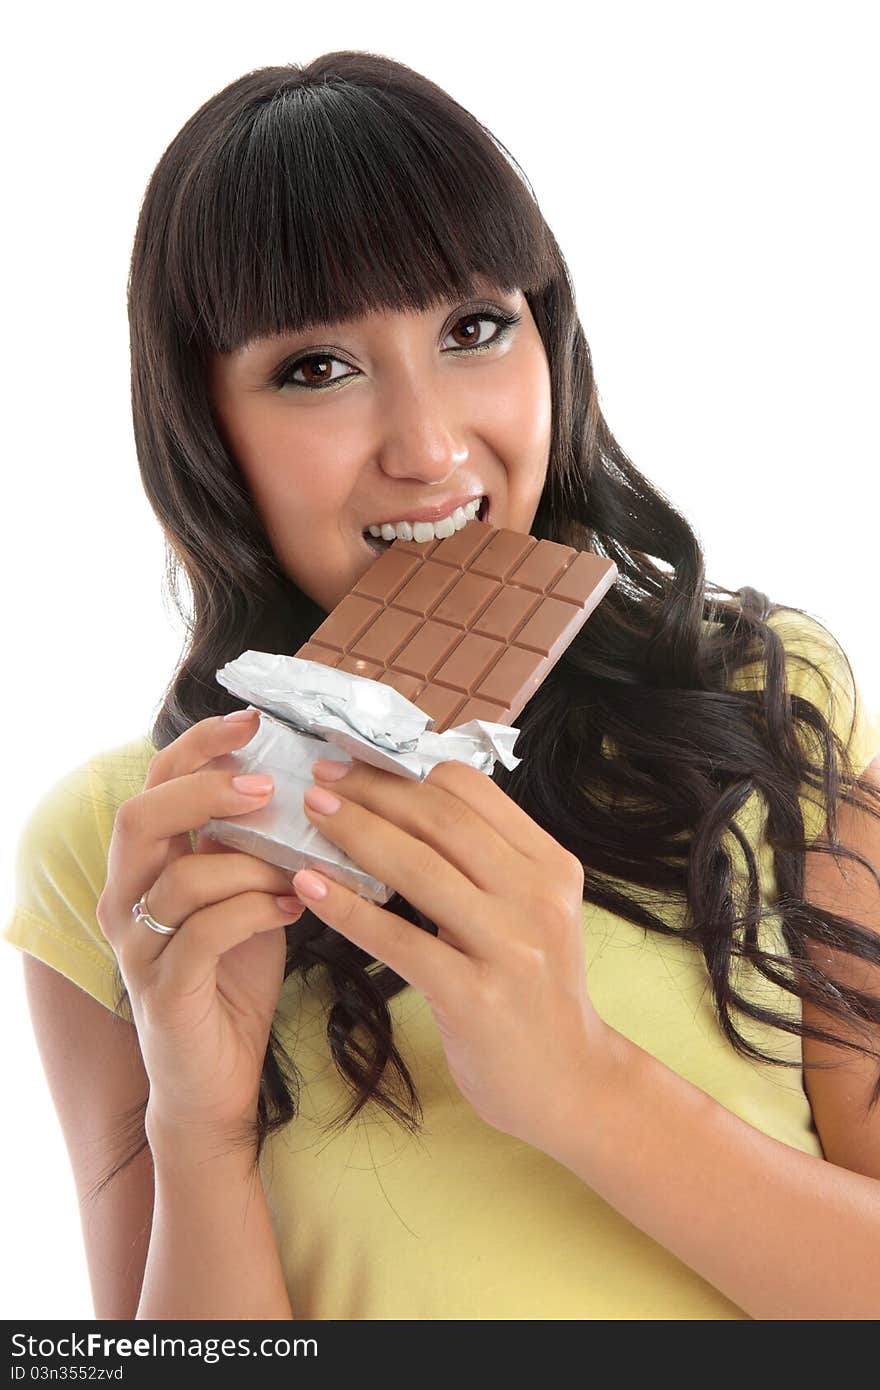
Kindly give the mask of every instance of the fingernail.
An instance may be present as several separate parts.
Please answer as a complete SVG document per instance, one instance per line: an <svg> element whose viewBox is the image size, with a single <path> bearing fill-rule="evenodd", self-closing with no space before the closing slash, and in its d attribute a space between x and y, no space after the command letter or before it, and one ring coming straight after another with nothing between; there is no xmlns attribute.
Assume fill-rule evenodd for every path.
<svg viewBox="0 0 880 1390"><path fill-rule="evenodd" d="M301 913L304 909L304 905L298 898L291 895L292 896L280 896L276 897L276 901L281 910L293 914Z"/></svg>
<svg viewBox="0 0 880 1390"><path fill-rule="evenodd" d="M340 799L323 789L314 787L310 787L305 793L304 798L306 805L316 812L329 815L337 812L342 803Z"/></svg>
<svg viewBox="0 0 880 1390"><path fill-rule="evenodd" d="M316 875L305 869L294 875L292 881L298 893L305 898L318 900L323 898L327 895L328 889L326 883Z"/></svg>
<svg viewBox="0 0 880 1390"><path fill-rule="evenodd" d="M318 760L313 763L311 768L313 776L321 780L330 781L336 781L342 778L350 771L352 763L328 760Z"/></svg>
<svg viewBox="0 0 880 1390"><path fill-rule="evenodd" d="M252 719L258 711L252 710L236 710L223 716L225 722L241 722Z"/></svg>
<svg viewBox="0 0 880 1390"><path fill-rule="evenodd" d="M260 796L265 795L273 789L273 778L267 775L249 774L232 777L232 784L235 789L245 795Z"/></svg>

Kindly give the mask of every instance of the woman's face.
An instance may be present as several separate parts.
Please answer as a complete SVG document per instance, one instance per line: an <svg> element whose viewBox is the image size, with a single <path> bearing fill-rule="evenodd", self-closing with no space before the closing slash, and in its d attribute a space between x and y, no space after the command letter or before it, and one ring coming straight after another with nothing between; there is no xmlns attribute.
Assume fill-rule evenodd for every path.
<svg viewBox="0 0 880 1390"><path fill-rule="evenodd" d="M550 366L525 297L518 291L506 295L482 281L480 299L451 301L444 309L419 313L379 313L287 336L255 340L234 353L213 356L208 385L217 424L246 480L282 569L326 612L334 608L376 558L364 534L374 524L442 520L469 499L488 498L488 522L528 533L544 486L551 439ZM485 316L493 312L522 316L507 332Z"/></svg>

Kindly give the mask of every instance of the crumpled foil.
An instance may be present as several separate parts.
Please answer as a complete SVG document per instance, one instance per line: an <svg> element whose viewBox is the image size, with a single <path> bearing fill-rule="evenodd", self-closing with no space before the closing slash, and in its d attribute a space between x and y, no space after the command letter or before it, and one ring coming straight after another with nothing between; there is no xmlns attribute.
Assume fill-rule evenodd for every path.
<svg viewBox="0 0 880 1390"><path fill-rule="evenodd" d="M276 787L269 804L243 815L209 820L202 829L221 844L244 851L293 873L302 868L314 868L376 903L386 903L396 890L369 874L310 823L303 810L303 793L313 782L311 763L318 758L348 762L354 758L412 780L423 781L437 763L450 760L462 761L491 776L497 758L511 771L523 761L512 753L519 729L475 719L439 734L431 731L434 720L391 686L315 662L291 656L248 650L216 672L217 681L260 713L259 728L245 747L211 761L209 766L239 773L270 772Z"/></svg>

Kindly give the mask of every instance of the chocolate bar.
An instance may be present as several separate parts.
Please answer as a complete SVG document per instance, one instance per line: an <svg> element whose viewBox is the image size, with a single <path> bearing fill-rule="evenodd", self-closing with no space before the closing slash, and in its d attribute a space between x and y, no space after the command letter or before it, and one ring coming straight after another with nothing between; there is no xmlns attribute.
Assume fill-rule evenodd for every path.
<svg viewBox="0 0 880 1390"><path fill-rule="evenodd" d="M555 542L473 520L450 537L424 542L394 540L294 655L391 685L433 719L435 733L475 719L511 725L618 576L614 561Z"/></svg>

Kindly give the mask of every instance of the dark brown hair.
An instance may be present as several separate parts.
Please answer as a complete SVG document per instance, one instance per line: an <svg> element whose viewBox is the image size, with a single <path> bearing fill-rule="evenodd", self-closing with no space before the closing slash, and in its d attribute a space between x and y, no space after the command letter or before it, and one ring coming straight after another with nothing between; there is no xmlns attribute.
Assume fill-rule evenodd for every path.
<svg viewBox="0 0 880 1390"><path fill-rule="evenodd" d="M786 649L767 619L780 608L750 586L736 592L706 581L701 546L682 513L641 475L611 434L600 409L591 361L566 264L525 176L501 143L446 92L399 62L364 52L335 52L307 64L262 68L244 75L205 102L166 148L145 190L133 249L129 296L134 432L143 486L167 537L167 584L188 630L185 648L154 723L153 743L162 749L195 722L236 707L214 672L248 648L293 654L326 615L280 568L240 473L218 432L208 396L206 363L254 338L383 309L421 311L471 291L477 275L523 291L545 348L552 380L552 440L547 478L531 533L614 559L620 578L518 719L517 770L495 769L494 781L584 864L584 899L650 931L681 936L703 955L720 1028L741 1055L793 1067L755 1048L733 1022L733 1011L787 1031L878 1053L759 1006L733 985L733 967L740 958L784 990L858 1025L880 1023L879 999L833 984L806 951L810 941L880 965L880 941L873 932L804 901L805 839L799 794L812 787L827 807L830 843L814 850L866 861L837 843L837 806L859 795L846 748L817 705L788 691ZM330 1050L353 1100L332 1127L348 1124L369 1100L415 1131L422 1113L410 1075L394 1043L388 1001L406 982L309 913L289 928L286 973L324 971L336 996L326 1023ZM273 1030L263 1068L255 1147L297 1115L299 1081ZM765 802L778 894L773 908L762 908L755 857L734 817L756 792ZM787 957L759 946L758 926L771 913L780 917ZM651 911L650 892L688 904L680 929ZM734 673L755 662L765 670L763 689L732 690ZM427 931L437 929L398 895L386 906ZM745 857L747 893L735 892L730 836ZM191 589L191 614L180 603L181 570ZM364 1027L368 1049L353 1038Z"/></svg>

